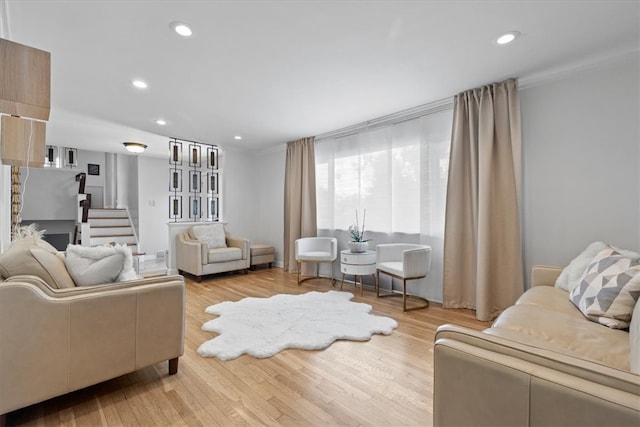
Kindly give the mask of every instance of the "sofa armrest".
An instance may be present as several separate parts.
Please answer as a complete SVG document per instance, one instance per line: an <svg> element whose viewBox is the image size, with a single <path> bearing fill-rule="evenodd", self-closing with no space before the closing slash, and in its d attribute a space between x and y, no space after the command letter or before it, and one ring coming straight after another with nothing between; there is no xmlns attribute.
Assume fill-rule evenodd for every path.
<svg viewBox="0 0 640 427"><path fill-rule="evenodd" d="M442 325L436 333L434 349L434 425L443 425L636 425L640 412L637 401L640 397L640 376L582 359L512 341L462 327L451 325Z"/></svg>
<svg viewBox="0 0 640 427"><path fill-rule="evenodd" d="M226 236L226 242L228 247L235 247L241 249L242 253L242 259L244 260L249 259L250 253L250 241L247 239L242 237Z"/></svg>
<svg viewBox="0 0 640 427"><path fill-rule="evenodd" d="M562 271L562 268L558 267L547 266L537 265L533 265L531 272L531 287L540 286L554 286L556 281L558 277Z"/></svg>
<svg viewBox="0 0 640 427"><path fill-rule="evenodd" d="M466 328L452 325L442 325L436 333L434 351L434 398L433 403L434 425L636 425L640 415L639 399L640 393L640 376L581 359L516 342Z"/></svg>

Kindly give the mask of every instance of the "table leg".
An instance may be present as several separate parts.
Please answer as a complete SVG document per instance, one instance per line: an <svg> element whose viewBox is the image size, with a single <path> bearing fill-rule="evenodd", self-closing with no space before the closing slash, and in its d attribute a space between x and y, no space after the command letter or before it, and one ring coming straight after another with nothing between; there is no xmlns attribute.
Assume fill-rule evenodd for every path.
<svg viewBox="0 0 640 427"><path fill-rule="evenodd" d="M343 287L344 281L345 273L342 274L342 279L340 288L341 292Z"/></svg>

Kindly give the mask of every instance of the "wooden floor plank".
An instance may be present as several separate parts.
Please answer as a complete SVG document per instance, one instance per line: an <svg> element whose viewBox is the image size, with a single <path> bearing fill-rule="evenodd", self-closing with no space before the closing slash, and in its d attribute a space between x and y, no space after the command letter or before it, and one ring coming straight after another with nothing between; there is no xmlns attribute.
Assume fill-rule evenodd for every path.
<svg viewBox="0 0 640 427"><path fill-rule="evenodd" d="M7 425L52 426L212 426L246 425L295 426L432 425L433 365L433 339L438 326L445 323L454 323L481 330L490 325L476 320L471 310L445 310L435 303L425 310L402 313L401 299L393 298L377 299L371 289L366 287L363 295L349 283L343 290L354 294L353 300L372 305L374 314L392 317L398 321L399 327L389 336L376 335L366 342L339 341L323 351L287 350L267 359L258 359L245 355L231 361L200 357L197 353L198 346L217 335L200 329L203 323L216 317L205 313L206 307L228 300L237 301L245 297L268 297L279 293L298 294L313 291L338 290L326 280L311 279L298 286L295 275L278 268L263 269L244 274L230 273L207 277L199 284L187 277L185 348L177 375L167 376L166 362L7 414Z"/></svg>

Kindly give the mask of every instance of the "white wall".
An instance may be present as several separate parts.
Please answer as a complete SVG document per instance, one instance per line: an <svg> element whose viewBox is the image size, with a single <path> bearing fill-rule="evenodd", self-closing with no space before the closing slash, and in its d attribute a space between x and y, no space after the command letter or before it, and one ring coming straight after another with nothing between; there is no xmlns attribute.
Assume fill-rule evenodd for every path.
<svg viewBox="0 0 640 427"><path fill-rule="evenodd" d="M167 225L169 218L168 198L169 194L169 183L168 160L159 158L139 156L138 161L138 196L139 232L140 250L150 256L155 256L157 251L164 251L168 249L168 232Z"/></svg>
<svg viewBox="0 0 640 427"><path fill-rule="evenodd" d="M282 267L284 259L283 255L284 237L284 176L286 156L286 144L282 144L259 153L255 155L255 168L258 178L258 214L256 220L260 230L256 240L260 243L273 245L275 249L275 265Z"/></svg>
<svg viewBox="0 0 640 427"><path fill-rule="evenodd" d="M546 83L520 91L523 134L523 205L524 257L527 276L533 264L542 264L564 266L592 241L599 240L627 249L640 249L640 193L639 76L638 57L634 55L588 70L581 71L563 79Z"/></svg>
<svg viewBox="0 0 640 427"><path fill-rule="evenodd" d="M221 162L223 176L222 181L222 221L227 222L227 229L232 235L245 237L253 241L258 241L260 229L258 219L261 214L259 204L259 191L261 178L258 174L255 167L255 157L253 153L222 147L223 152Z"/></svg>
<svg viewBox="0 0 640 427"><path fill-rule="evenodd" d="M48 220L76 220L78 215L77 203L78 185L74 177L78 173L78 169L64 169L30 168L21 167L21 189L24 195L21 215L21 219L29 221Z"/></svg>

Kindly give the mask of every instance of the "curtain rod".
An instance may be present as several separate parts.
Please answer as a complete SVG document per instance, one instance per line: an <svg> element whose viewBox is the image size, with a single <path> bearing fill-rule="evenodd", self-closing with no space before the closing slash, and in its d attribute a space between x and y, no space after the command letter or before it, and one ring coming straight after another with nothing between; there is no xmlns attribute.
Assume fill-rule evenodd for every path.
<svg viewBox="0 0 640 427"><path fill-rule="evenodd" d="M447 98L425 104L380 117L364 122L336 130L317 135L315 138L316 140L323 139L343 137L357 133L362 130L376 128L384 125L401 123L413 119L453 108L454 97Z"/></svg>

